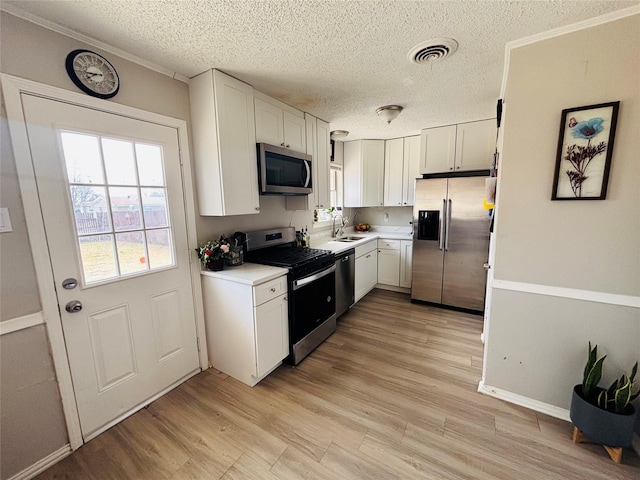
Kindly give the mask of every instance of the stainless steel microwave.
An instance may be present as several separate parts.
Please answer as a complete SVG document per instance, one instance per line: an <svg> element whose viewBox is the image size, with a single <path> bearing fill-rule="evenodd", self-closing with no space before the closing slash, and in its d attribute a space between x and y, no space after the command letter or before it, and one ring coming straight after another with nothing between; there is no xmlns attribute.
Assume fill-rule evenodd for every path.
<svg viewBox="0 0 640 480"><path fill-rule="evenodd" d="M284 148L263 143L257 144L260 191L261 195L307 195L312 193L312 156Z"/></svg>

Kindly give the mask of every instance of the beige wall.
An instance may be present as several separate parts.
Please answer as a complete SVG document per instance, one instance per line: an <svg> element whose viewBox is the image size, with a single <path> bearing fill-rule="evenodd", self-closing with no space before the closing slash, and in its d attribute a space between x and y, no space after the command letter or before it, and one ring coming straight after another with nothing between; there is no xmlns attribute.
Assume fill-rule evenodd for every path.
<svg viewBox="0 0 640 480"><path fill-rule="evenodd" d="M554 287L562 287L638 297L640 293L640 170L640 89L640 14L635 16L512 49L506 84L504 133L495 244L495 279ZM589 340L598 344L601 354L609 354L604 368L607 379L629 370L640 357L640 310L635 308L512 291L493 289L487 345L488 349L485 384L563 408L569 408L572 386L580 382ZM606 201L550 201L561 111L567 108L607 102L621 101Z"/></svg>

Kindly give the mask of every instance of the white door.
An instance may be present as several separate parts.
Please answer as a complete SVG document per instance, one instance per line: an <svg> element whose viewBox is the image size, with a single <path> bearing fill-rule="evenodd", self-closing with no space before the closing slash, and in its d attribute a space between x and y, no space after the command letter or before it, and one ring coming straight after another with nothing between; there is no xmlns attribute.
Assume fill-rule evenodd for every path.
<svg viewBox="0 0 640 480"><path fill-rule="evenodd" d="M199 367L177 133L177 129L24 94L22 99L46 234L41 246L49 250L83 437L86 441L147 403L154 397L199 371Z"/></svg>

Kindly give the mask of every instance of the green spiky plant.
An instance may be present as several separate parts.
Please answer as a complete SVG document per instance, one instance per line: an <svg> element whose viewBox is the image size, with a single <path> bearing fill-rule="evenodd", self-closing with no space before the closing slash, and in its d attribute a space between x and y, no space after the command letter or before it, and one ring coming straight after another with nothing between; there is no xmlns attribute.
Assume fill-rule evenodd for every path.
<svg viewBox="0 0 640 480"><path fill-rule="evenodd" d="M597 387L602 377L603 364L606 356L597 358L597 344L592 349L589 341L589 347L588 360L584 371L582 389L583 398L593 404L605 410L615 413L622 414L626 412L629 404L634 400L640 396L640 389L633 394L634 381L638 368L638 362L635 363L630 376L623 374L620 378L615 380L607 390Z"/></svg>

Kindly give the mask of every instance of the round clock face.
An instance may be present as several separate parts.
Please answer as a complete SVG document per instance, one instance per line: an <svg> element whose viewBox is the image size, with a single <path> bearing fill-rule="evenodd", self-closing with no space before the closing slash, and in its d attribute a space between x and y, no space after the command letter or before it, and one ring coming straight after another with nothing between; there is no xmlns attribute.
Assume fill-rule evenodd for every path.
<svg viewBox="0 0 640 480"><path fill-rule="evenodd" d="M119 87L119 79L115 68L103 57L96 53L85 50L74 50L67 56L66 63L66 69L69 76L76 86L86 93L99 98L106 99L111 98L117 94Z"/></svg>

